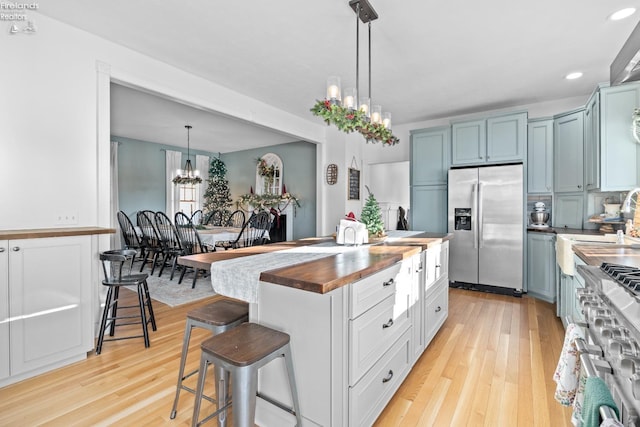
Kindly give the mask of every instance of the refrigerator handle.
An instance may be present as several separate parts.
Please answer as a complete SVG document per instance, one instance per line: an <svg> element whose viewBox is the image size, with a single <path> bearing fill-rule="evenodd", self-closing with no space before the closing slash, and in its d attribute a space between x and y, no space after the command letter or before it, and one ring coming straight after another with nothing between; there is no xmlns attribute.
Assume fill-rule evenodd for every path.
<svg viewBox="0 0 640 427"><path fill-rule="evenodd" d="M482 188L482 184L480 181L477 185L478 190L477 201L478 205L477 212L477 227L479 236L478 240L478 244L479 248L483 248L483 201Z"/></svg>
<svg viewBox="0 0 640 427"><path fill-rule="evenodd" d="M471 217L475 219L475 225L472 221L473 239L474 249L478 249L478 208L478 183L474 183L472 190L472 208L473 216Z"/></svg>

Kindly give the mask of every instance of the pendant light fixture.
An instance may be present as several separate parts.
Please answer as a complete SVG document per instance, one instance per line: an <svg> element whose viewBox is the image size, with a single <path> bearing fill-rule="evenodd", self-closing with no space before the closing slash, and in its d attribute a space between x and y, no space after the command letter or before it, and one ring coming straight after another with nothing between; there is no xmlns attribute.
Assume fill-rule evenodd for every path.
<svg viewBox="0 0 640 427"><path fill-rule="evenodd" d="M356 130L363 135L367 142L381 142L386 145L396 145L400 140L392 134L391 127L391 113L387 112L383 113L381 105L372 105L371 76L371 22L379 17L368 0L350 0L349 5L356 14L356 87L346 89L342 91L339 76L332 76L327 79L326 99L317 101L311 109L313 114L324 119L327 124L334 124L342 131L349 133ZM368 25L368 34L369 38L368 47L368 89L367 96L360 92L359 69L359 33L360 21Z"/></svg>
<svg viewBox="0 0 640 427"><path fill-rule="evenodd" d="M184 170L180 171L179 169L177 176L173 179L173 183L178 184L200 184L202 180L199 175L198 172L193 170L190 159L190 129L193 127L190 125L184 125L187 130L187 161L186 159Z"/></svg>

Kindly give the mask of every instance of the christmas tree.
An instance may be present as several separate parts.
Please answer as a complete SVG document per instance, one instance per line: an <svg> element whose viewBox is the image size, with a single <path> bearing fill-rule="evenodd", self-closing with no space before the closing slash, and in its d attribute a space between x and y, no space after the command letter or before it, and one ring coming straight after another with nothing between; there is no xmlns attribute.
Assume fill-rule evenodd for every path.
<svg viewBox="0 0 640 427"><path fill-rule="evenodd" d="M374 196L367 187L369 194L361 215L361 222L365 224L370 236L379 237L384 236L384 224L382 220L380 208L378 203Z"/></svg>
<svg viewBox="0 0 640 427"><path fill-rule="evenodd" d="M218 158L213 158L210 163L208 183L207 189L204 195L204 204L203 209L206 218L213 212L218 210L221 214L221 218L225 219L231 214L232 201L228 182L225 178L227 170L224 162Z"/></svg>

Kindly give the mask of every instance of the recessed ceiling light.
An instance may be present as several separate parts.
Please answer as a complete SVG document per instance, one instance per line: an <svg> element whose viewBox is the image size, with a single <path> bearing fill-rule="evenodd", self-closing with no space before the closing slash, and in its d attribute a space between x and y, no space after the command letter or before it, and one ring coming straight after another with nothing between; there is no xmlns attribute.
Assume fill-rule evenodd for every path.
<svg viewBox="0 0 640 427"><path fill-rule="evenodd" d="M581 72L573 72L568 74L564 77L568 80L578 79L578 78L582 77L583 73Z"/></svg>
<svg viewBox="0 0 640 427"><path fill-rule="evenodd" d="M635 8L625 8L615 12L609 16L609 19L614 21L621 20L630 16L634 14L636 10Z"/></svg>

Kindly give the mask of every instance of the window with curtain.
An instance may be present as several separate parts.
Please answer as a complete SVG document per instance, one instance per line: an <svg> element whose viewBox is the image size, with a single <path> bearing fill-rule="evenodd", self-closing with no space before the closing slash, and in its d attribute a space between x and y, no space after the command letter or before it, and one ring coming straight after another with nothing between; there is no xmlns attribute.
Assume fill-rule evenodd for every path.
<svg viewBox="0 0 640 427"><path fill-rule="evenodd" d="M202 179L202 183L198 185L198 189L199 193L197 198L198 202L198 209L202 209L203 206L205 206L204 198L208 185L210 160L209 156L200 155L196 155L195 161L195 165L196 169L199 173L199 175Z"/></svg>
<svg viewBox="0 0 640 427"><path fill-rule="evenodd" d="M165 183L166 189L166 207L165 212L171 219L179 209L180 200L179 186L172 182L173 178L177 175L178 171L181 167L182 153L178 151L166 150L166 179Z"/></svg>
<svg viewBox="0 0 640 427"><path fill-rule="evenodd" d="M177 184L176 186L178 189L179 198L178 207L178 211L182 212L190 216L197 210L202 206L200 202L200 188L201 184Z"/></svg>

